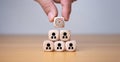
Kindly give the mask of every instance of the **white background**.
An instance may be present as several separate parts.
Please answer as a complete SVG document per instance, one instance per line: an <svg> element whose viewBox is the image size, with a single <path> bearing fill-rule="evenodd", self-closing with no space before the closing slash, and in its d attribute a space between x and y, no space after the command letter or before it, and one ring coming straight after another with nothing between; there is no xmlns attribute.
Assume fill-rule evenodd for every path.
<svg viewBox="0 0 120 62"><path fill-rule="evenodd" d="M66 22L66 25L64 29L69 29L74 34L120 34L120 0L77 0L77 1L73 3L72 7L72 11L71 16L69 22ZM52 23L49 22L47 17L46 15L38 3L37 3L33 0L0 0L0 34L47 34L48 31L52 29L55 29L52 24ZM61 10L61 6L57 4L57 6L59 10L59 16L61 16L60 12Z"/></svg>

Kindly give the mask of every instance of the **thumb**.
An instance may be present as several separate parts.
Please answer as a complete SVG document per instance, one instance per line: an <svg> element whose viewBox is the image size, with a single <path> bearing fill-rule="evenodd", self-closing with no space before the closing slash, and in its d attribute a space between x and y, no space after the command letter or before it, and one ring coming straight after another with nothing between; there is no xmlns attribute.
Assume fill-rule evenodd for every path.
<svg viewBox="0 0 120 62"><path fill-rule="evenodd" d="M58 14L57 9L55 5L54 4L53 0L34 0L37 1L39 3L47 15L49 19L50 22L53 22L55 16L56 17Z"/></svg>
<svg viewBox="0 0 120 62"><path fill-rule="evenodd" d="M73 0L61 0L62 10L62 15L65 19L66 22L67 20L68 22L69 18L71 11L71 7Z"/></svg>

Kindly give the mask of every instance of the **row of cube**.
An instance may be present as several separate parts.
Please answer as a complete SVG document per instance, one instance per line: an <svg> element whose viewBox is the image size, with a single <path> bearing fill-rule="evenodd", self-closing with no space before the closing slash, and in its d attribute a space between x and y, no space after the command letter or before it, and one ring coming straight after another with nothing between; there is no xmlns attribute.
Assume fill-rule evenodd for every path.
<svg viewBox="0 0 120 62"><path fill-rule="evenodd" d="M46 51L75 51L76 49L76 41L75 40L67 41L68 42L61 41L57 41L53 42L49 40L45 40L43 43L43 50Z"/></svg>
<svg viewBox="0 0 120 62"><path fill-rule="evenodd" d="M71 36L71 32L68 30L51 30L48 32L48 36L49 40L54 41L59 41L57 40L65 41L69 41Z"/></svg>

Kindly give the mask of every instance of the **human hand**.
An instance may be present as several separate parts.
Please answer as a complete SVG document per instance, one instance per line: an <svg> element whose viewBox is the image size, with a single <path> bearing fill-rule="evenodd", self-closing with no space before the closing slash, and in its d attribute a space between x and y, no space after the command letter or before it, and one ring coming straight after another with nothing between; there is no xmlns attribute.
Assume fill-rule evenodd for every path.
<svg viewBox="0 0 120 62"><path fill-rule="evenodd" d="M73 1L77 1L75 0L34 0L37 1L39 3L47 15L49 19L50 22L53 22L55 16L56 17L58 15L58 11L54 3L60 3L62 7L62 18L63 16L66 22L67 20L68 22L71 11L71 6Z"/></svg>

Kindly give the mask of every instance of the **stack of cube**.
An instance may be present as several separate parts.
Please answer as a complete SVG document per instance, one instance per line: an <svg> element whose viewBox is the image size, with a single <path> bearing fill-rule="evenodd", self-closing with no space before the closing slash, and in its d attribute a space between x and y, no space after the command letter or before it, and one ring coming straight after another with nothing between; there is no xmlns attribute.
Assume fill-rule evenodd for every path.
<svg viewBox="0 0 120 62"><path fill-rule="evenodd" d="M76 49L76 41L75 40L71 40L71 34L70 30L50 30L48 33L48 39L50 40L45 40L43 43L43 50L46 51L75 51ZM64 18L62 17L56 17L54 20L54 26L57 28L63 28L64 26Z"/></svg>

